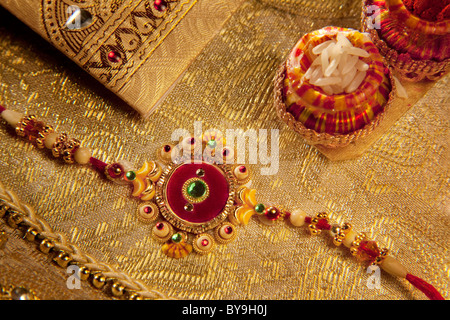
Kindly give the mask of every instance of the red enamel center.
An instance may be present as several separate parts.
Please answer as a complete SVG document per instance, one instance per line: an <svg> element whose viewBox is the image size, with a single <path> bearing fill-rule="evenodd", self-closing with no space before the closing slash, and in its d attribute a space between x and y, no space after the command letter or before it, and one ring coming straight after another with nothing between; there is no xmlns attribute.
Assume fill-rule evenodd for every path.
<svg viewBox="0 0 450 320"><path fill-rule="evenodd" d="M213 219L223 211L228 199L229 193L229 188L228 183L222 171L218 168L212 165L205 163L196 164L192 163L188 163L180 166L173 172L168 181L166 189L167 203L175 214L181 219L191 223L202 223L207 222ZM192 203L193 211L188 211L184 209L187 202L183 195L183 184L189 179L198 177L196 173L199 168L203 170L204 174L201 178L209 189L209 196L203 201L199 203Z"/></svg>

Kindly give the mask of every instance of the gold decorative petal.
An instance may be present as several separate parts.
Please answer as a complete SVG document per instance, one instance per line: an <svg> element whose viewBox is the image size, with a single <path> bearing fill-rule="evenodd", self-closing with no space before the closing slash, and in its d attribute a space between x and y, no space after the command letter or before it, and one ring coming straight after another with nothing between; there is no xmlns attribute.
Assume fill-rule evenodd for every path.
<svg viewBox="0 0 450 320"><path fill-rule="evenodd" d="M247 194L246 195L246 201L245 201L249 206L254 207L257 205L256 196L256 189L247 189L249 190Z"/></svg>
<svg viewBox="0 0 450 320"><path fill-rule="evenodd" d="M145 161L143 165L136 173L136 178L132 182L133 188L132 197L141 197L141 200L146 201L153 199L155 192L155 188L154 183L156 183L160 177L162 173L162 169L156 162L152 161Z"/></svg>
<svg viewBox="0 0 450 320"><path fill-rule="evenodd" d="M143 179L139 179L137 176L136 179L132 181L133 187L132 197L137 197L144 191L146 187L146 183Z"/></svg>
<svg viewBox="0 0 450 320"><path fill-rule="evenodd" d="M162 173L162 167L155 163L155 167L154 168L148 175L149 179L153 182L157 182L160 177Z"/></svg>
<svg viewBox="0 0 450 320"><path fill-rule="evenodd" d="M245 205L238 208L235 213L237 219L239 223L246 225L247 225L250 219L256 212L253 208L246 205Z"/></svg>
<svg viewBox="0 0 450 320"><path fill-rule="evenodd" d="M192 245L184 241L182 241L178 243L170 242L164 244L161 249L163 253L172 258L178 259L187 256L192 250Z"/></svg>
<svg viewBox="0 0 450 320"><path fill-rule="evenodd" d="M156 164L152 161L145 161L141 168L137 171L136 172L136 176L139 177L145 177L151 172L154 170Z"/></svg>
<svg viewBox="0 0 450 320"><path fill-rule="evenodd" d="M156 190L154 183L152 182L150 178L145 178L146 187L144 191L141 192L141 200L146 201L152 200L155 194Z"/></svg>

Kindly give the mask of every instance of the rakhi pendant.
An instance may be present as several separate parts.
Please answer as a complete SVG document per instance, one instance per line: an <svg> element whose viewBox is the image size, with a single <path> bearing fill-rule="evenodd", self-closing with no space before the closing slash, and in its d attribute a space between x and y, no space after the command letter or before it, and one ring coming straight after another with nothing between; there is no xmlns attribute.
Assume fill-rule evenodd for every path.
<svg viewBox="0 0 450 320"><path fill-rule="evenodd" d="M255 209L256 203L254 199L255 190L250 190L243 185L250 181L250 171L245 165L234 165L234 152L226 147L222 148L225 139L212 132L207 132L200 140L189 136L177 145L164 145L158 153L158 160L162 165L155 161L148 161L136 172L120 162L108 165L105 169L105 173L111 180L130 183L133 187L132 196L144 201L138 208L138 219L144 223L154 223L159 217L163 220L155 223L152 229L152 237L163 244L162 250L168 257L179 258L185 257L193 250L201 254L206 254L212 251L217 243L225 244L235 239L237 234L236 225L240 223L247 223L252 214L256 213ZM261 204L258 208L264 208Z"/></svg>

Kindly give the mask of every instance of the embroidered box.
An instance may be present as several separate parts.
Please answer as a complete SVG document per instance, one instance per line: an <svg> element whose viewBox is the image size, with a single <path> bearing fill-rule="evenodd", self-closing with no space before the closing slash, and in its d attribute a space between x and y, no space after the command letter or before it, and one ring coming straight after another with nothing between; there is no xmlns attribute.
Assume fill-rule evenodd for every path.
<svg viewBox="0 0 450 320"><path fill-rule="evenodd" d="M120 97L143 116L150 114L174 85L183 72L239 5L243 1L209 0L90 0L80 2L75 5L73 1L64 0L20 1L0 0L0 4L71 59L110 90Z"/></svg>

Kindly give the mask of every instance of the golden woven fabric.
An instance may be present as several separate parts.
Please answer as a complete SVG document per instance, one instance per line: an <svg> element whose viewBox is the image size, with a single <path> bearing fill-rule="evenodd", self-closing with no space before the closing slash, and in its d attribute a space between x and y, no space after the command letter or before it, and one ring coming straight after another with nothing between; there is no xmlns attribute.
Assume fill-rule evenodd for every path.
<svg viewBox="0 0 450 320"><path fill-rule="evenodd" d="M449 93L449 77L442 79L360 158L337 162L330 161L314 148L306 144L278 118L273 108L272 81L277 68L303 33L329 25L359 28L360 10L357 1L301 1L286 1L286 7L267 1L249 0L242 5L188 68L172 91L155 112L145 119L89 77L80 69L13 18L2 19L0 33L0 102L9 108L34 114L61 132L66 131L92 149L95 156L106 162L127 159L139 167L145 160L154 159L157 148L170 141L173 129L184 128L193 133L193 121L202 121L203 128L275 129L280 129L280 166L277 175L259 176L260 164L251 166L255 174L253 184L261 201L281 204L291 209L300 207L309 213L327 211L336 222L351 222L356 230L365 232L385 247L414 274L428 280L448 299L449 271L448 249L449 237ZM425 299L424 295L406 282L381 273L381 289L368 289L366 267L358 263L345 248L336 248L328 236L311 237L305 228L297 229L284 222L270 227L253 220L245 227L238 227L238 239L227 245L219 245L211 254L204 256L193 254L178 260L168 258L160 251L161 245L152 239L150 227L136 220L137 202L131 199L129 188L102 179L90 168L64 164L19 138L7 126L0 126L0 175L2 183L16 191L20 198L34 207L51 226L89 254L174 297L201 299ZM10 256L2 254L1 283L8 279ZM37 278L33 288L39 296L42 282ZM49 263L48 269L57 268Z"/></svg>

